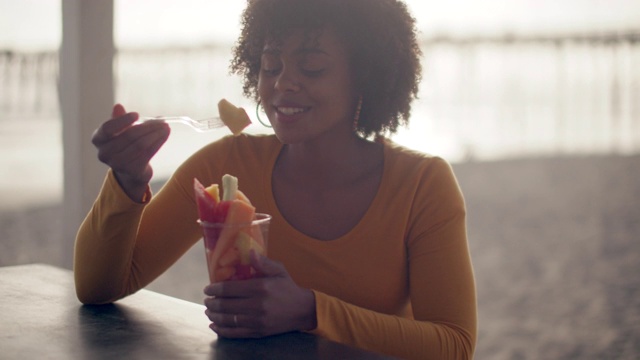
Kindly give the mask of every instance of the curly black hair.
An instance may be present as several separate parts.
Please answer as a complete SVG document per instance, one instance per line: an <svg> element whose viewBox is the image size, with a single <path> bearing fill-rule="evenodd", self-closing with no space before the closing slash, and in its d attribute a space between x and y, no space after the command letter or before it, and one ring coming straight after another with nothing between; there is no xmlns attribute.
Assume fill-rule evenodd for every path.
<svg viewBox="0 0 640 360"><path fill-rule="evenodd" d="M243 89L245 96L259 100L257 87L262 51L266 41L280 41L294 29L312 33L327 26L333 27L348 49L356 88L364 99L356 131L366 137L395 133L400 125L408 125L412 101L417 97L421 73L420 58L422 54L417 42L415 20L403 2L398 0L248 0L248 4L242 15L242 32L236 43L230 68L232 73L243 76Z"/></svg>

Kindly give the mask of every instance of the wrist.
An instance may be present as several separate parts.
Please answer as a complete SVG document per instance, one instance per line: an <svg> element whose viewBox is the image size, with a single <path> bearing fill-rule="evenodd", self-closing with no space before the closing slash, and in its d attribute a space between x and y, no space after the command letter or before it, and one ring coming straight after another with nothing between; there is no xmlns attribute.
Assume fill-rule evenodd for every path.
<svg viewBox="0 0 640 360"><path fill-rule="evenodd" d="M147 197L148 185L148 181L125 174L119 173L114 170L114 176L120 186L125 194L133 201L140 203L144 203Z"/></svg>
<svg viewBox="0 0 640 360"><path fill-rule="evenodd" d="M317 321L316 306L315 293L309 289L305 289L306 291L304 304L306 304L306 310L301 320L301 324L299 330L304 331L311 331L317 328Z"/></svg>

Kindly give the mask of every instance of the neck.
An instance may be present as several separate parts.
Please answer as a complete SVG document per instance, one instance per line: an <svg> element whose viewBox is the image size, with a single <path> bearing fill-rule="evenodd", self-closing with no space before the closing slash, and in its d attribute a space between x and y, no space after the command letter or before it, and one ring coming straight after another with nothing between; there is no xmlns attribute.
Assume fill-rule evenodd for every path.
<svg viewBox="0 0 640 360"><path fill-rule="evenodd" d="M313 141L297 144L288 144L284 146L278 161L279 166L285 176L290 179L295 179L302 182L316 181L320 180L324 182L343 182L358 175L360 171L374 160L372 149L378 146L351 133L348 138L340 139L334 138L328 142Z"/></svg>

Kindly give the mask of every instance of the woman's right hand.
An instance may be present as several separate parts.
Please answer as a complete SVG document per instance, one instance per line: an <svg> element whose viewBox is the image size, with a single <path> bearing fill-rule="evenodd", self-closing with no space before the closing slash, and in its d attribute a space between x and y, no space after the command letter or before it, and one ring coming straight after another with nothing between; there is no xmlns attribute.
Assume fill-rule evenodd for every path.
<svg viewBox="0 0 640 360"><path fill-rule="evenodd" d="M133 201L142 202L153 173L150 164L150 160L167 140L170 133L170 128L166 123L159 121L152 121L133 126L132 125L138 118L138 114L134 112L127 113L122 105L116 104L113 109L112 118L101 125L94 133L91 141L98 150L98 159L112 169L116 178L124 191Z"/></svg>

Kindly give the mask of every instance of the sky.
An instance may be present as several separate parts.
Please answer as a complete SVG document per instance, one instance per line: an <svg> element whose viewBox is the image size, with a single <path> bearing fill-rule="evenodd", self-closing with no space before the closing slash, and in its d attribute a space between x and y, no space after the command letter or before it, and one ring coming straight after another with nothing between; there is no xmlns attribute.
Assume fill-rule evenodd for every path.
<svg viewBox="0 0 640 360"><path fill-rule="evenodd" d="M518 33L591 32L640 30L640 0L450 0L444 1L422 0L407 0L406 2L416 17L418 27L424 36L443 33L456 35ZM201 0L115 0L115 39L118 46L164 45L210 43L216 41L232 41L238 33L238 19L245 1ZM0 0L0 49L17 49L36 50L58 48L61 36L61 0Z"/></svg>

